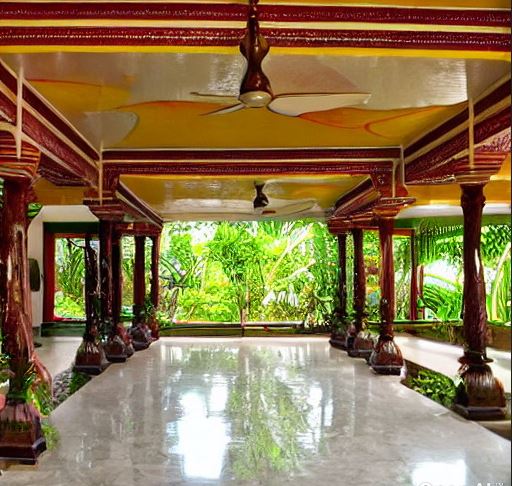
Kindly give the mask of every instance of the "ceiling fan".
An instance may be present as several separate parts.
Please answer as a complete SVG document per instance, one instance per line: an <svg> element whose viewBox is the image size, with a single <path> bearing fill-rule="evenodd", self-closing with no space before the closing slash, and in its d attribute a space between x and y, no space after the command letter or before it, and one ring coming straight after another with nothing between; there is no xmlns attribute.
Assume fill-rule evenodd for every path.
<svg viewBox="0 0 512 486"><path fill-rule="evenodd" d="M307 199L291 202L285 200L273 199L271 201L263 191L265 184L255 182L256 195L253 201L253 207L256 214L266 217L274 217L291 215L312 209L315 204L315 200L311 199Z"/></svg>
<svg viewBox="0 0 512 486"><path fill-rule="evenodd" d="M367 103L371 95L367 93L318 93L288 94L274 95L269 80L262 69L262 62L270 49L268 41L260 34L257 5L259 0L249 0L248 18L246 31L240 42L240 51L247 61L247 68L242 81L238 97L228 97L224 95L193 93L191 94L222 103L227 102L236 103L208 113L206 115L216 115L225 114L248 108L266 108L275 113L287 116L297 116L304 113L328 110L348 106Z"/></svg>

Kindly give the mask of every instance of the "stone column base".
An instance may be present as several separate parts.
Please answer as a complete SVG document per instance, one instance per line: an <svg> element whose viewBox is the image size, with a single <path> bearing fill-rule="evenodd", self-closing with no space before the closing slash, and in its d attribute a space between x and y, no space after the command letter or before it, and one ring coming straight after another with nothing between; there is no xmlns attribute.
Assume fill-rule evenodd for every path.
<svg viewBox="0 0 512 486"><path fill-rule="evenodd" d="M356 357L361 358L368 360L372 353L374 348L374 340L369 334L365 334L362 330L354 339L353 347L348 350L348 356L356 358Z"/></svg>
<svg viewBox="0 0 512 486"><path fill-rule="evenodd" d="M369 364L374 371L379 374L390 375L400 375L404 363L402 355L400 350L391 337L380 337L368 361Z"/></svg>
<svg viewBox="0 0 512 486"><path fill-rule="evenodd" d="M459 370L462 381L458 386L453 410L466 418L473 420L497 420L505 418L506 412L506 400L503 385L493 374L491 369L485 362L485 356L476 357L466 356L460 359L463 364ZM480 359L478 363L468 363L467 361L473 359Z"/></svg>
<svg viewBox="0 0 512 486"><path fill-rule="evenodd" d="M78 350L75 359L73 370L79 372L95 375L102 373L110 364L107 360L104 349L100 343L83 341Z"/></svg>
<svg viewBox="0 0 512 486"><path fill-rule="evenodd" d="M104 346L106 358L109 362L114 363L125 362L129 356L134 353L129 354L129 350L127 345L125 344L120 336L115 336L114 338L110 338Z"/></svg>
<svg viewBox="0 0 512 486"><path fill-rule="evenodd" d="M19 462L23 464L35 464L39 455L46 450L46 442L42 432L39 414L31 404L26 403L8 404L0 411L0 460Z"/></svg>

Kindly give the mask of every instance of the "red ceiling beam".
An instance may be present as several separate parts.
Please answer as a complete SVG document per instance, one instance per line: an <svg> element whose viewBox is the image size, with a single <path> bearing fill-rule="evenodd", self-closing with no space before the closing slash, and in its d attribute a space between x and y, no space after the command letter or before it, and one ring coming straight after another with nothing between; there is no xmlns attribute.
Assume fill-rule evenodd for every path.
<svg viewBox="0 0 512 486"><path fill-rule="evenodd" d="M186 20L245 21L247 16L247 6L242 4L210 3L179 3L121 2L113 4L112 2L75 2L71 3L55 2L21 3L17 2L3 2L0 6L0 16L5 19L20 20L47 20L56 19L83 20L112 19L135 20ZM510 26L510 12L506 10L449 9L361 6L343 6L262 4L258 6L261 22L349 22L409 24L506 27Z"/></svg>

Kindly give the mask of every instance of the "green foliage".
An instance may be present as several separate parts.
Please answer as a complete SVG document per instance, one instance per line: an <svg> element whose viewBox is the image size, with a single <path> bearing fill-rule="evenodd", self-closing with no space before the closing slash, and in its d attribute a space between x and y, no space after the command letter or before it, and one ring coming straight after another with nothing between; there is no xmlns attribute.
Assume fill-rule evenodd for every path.
<svg viewBox="0 0 512 486"><path fill-rule="evenodd" d="M83 244L83 240L75 239L67 239L56 239L56 258L55 262L56 266L56 314L62 317L85 317L85 312L84 290L85 280L85 264Z"/></svg>
<svg viewBox="0 0 512 486"><path fill-rule="evenodd" d="M32 393L31 389L37 377L34 363L21 359L17 359L17 360L10 358L10 368L12 372L9 383L9 389L7 398L20 403L28 402Z"/></svg>
<svg viewBox="0 0 512 486"><path fill-rule="evenodd" d="M79 372L73 371L68 390L69 390L69 395L71 395L77 391L82 387L89 381L91 380L91 376L87 374Z"/></svg>
<svg viewBox="0 0 512 486"><path fill-rule="evenodd" d="M496 274L491 286L491 293L487 296L488 310L488 316L490 321L502 323L506 325L510 325L511 319L511 244L509 241L500 257L496 269Z"/></svg>
<svg viewBox="0 0 512 486"><path fill-rule="evenodd" d="M304 397L300 398L271 371L277 364L272 353L261 353L251 358L260 360L260 364L252 369L258 371L237 377L230 391L227 410L232 419L235 444L231 451L233 470L237 479L263 479L275 472L292 470L299 464L306 451L300 440L300 435L307 432L308 428L307 418L310 407Z"/></svg>
<svg viewBox="0 0 512 486"><path fill-rule="evenodd" d="M208 244L208 259L220 263L223 271L230 283L233 290L233 298L239 312L241 323L247 322L248 308L251 302L251 291L262 283L260 262L262 258L262 252L258 240L251 235L246 225L223 222L218 226L213 239Z"/></svg>
<svg viewBox="0 0 512 486"><path fill-rule="evenodd" d="M410 387L425 396L447 407L450 407L454 401L456 393L456 386L453 380L439 373L428 370L420 370L417 377L410 377Z"/></svg>
<svg viewBox="0 0 512 486"><path fill-rule="evenodd" d="M55 293L55 315L65 318L85 318L85 310L84 306L79 302L77 302L67 295L66 295L61 291Z"/></svg>
<svg viewBox="0 0 512 486"><path fill-rule="evenodd" d="M39 411L42 416L47 416L53 411L54 407L52 397L52 393L50 387L47 383L41 383L36 386L31 387L28 391L27 396L28 401L33 404L35 408Z"/></svg>
<svg viewBox="0 0 512 486"><path fill-rule="evenodd" d="M462 295L463 291L462 287L458 282L454 282L435 275L429 275L430 278L439 281L439 284L428 283L424 285L423 296L423 304L432 311L437 319L443 322L449 320L459 319L462 311Z"/></svg>
<svg viewBox="0 0 512 486"><path fill-rule="evenodd" d="M50 424L47 419L43 419L41 423L42 431L45 438L47 450L51 451L55 449L58 444L60 440L60 436L58 431L56 427Z"/></svg>

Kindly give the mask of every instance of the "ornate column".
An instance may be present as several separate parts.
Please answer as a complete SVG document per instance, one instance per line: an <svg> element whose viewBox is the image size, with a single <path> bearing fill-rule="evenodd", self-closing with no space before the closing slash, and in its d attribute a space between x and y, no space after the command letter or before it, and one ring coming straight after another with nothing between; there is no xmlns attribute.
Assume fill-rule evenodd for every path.
<svg viewBox="0 0 512 486"><path fill-rule="evenodd" d="M457 412L468 418L478 420L504 418L506 404L503 386L499 380L494 377L491 368L486 364L492 361L486 357L486 338L487 328L486 297L483 266L480 254L481 220L485 199L483 192L484 183L461 184L462 195L461 201L464 217L463 261L464 275L464 306L463 317L465 346L464 355L458 360L461 364L459 371L462 381L457 390L454 408Z"/></svg>
<svg viewBox="0 0 512 486"><path fill-rule="evenodd" d="M122 303L122 285L123 281L122 272L122 252L121 233L114 228L112 240L112 273L113 295L113 301L112 308L113 320L117 325L122 320L120 319Z"/></svg>
<svg viewBox="0 0 512 486"><path fill-rule="evenodd" d="M354 242L354 268L353 275L354 297L354 321L351 330L350 339L347 334L347 347L349 356L367 358L371 355L374 345L373 339L366 331L366 326L367 314L365 309L366 303L366 279L364 257L364 234L362 229L357 228L352 230L352 234Z"/></svg>
<svg viewBox="0 0 512 486"><path fill-rule="evenodd" d="M393 250L393 238L394 218L402 208L414 200L406 197L387 197L381 199L373 210L376 216L379 232L381 262L380 263L380 287L381 291L380 308L380 327L378 341L369 359L369 363L373 370L380 374L388 374L399 375L403 366L403 360L401 352L393 339L394 335L393 324L395 316L395 285Z"/></svg>
<svg viewBox="0 0 512 486"><path fill-rule="evenodd" d="M133 323L130 329L130 333L133 339L133 344L135 351L146 349L151 342L151 332L148 327L146 322L145 307L146 287L145 286L145 241L146 237L137 233L134 238L135 242L134 281L133 289L134 293L133 298Z"/></svg>
<svg viewBox="0 0 512 486"><path fill-rule="evenodd" d="M91 245L91 237L86 235L84 248L85 258L85 301L86 319L85 332L83 336L83 340L77 351L74 366L74 370L91 374L100 374L109 364L106 358L104 349L100 339L99 331L100 317L98 312L100 300L99 294L98 269L97 255Z"/></svg>
<svg viewBox="0 0 512 486"><path fill-rule="evenodd" d="M418 319L418 304L417 306L418 298L418 265L416 247L415 234L415 230L412 230L410 236L410 244L411 266L410 291L409 319L413 321Z"/></svg>
<svg viewBox="0 0 512 486"><path fill-rule="evenodd" d="M151 260L151 292L150 290L152 309L152 313L149 325L151 330L151 335L153 339L159 339L159 325L156 316L156 311L158 310L159 302L159 267L160 245L160 234L151 236L152 243Z"/></svg>
<svg viewBox="0 0 512 486"><path fill-rule="evenodd" d="M100 250L100 278L101 300L101 322L103 331L107 336L107 341L104 347L107 359L111 362L124 362L127 358L133 354L133 350L130 337L122 325L114 320L113 309L114 288L113 283L113 265L112 252L113 248L112 243L114 232L115 220L100 219L99 228Z"/></svg>
<svg viewBox="0 0 512 486"><path fill-rule="evenodd" d="M0 324L2 336L2 351L8 356L11 375L9 379L9 389L6 399L6 404L0 412L0 458L35 463L38 455L47 448L42 432L39 413L28 400L29 389L44 387L47 393L51 394L51 377L38 359L34 349L33 341L27 253L27 215L29 190L39 162L39 152L28 144L22 143L21 157L16 157L15 143L13 137L7 133L0 133L0 177L4 178L3 193L3 205L0 232Z"/></svg>
<svg viewBox="0 0 512 486"><path fill-rule="evenodd" d="M340 230L335 233L337 237L338 245L338 260L339 264L338 281L338 305L334 312L330 341L331 345L345 349L347 326L348 319L347 316L347 293L346 270L346 243L347 231Z"/></svg>

